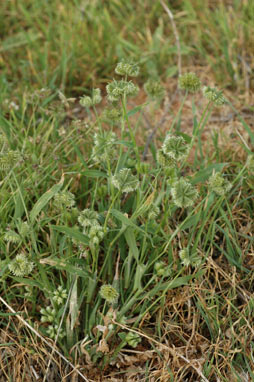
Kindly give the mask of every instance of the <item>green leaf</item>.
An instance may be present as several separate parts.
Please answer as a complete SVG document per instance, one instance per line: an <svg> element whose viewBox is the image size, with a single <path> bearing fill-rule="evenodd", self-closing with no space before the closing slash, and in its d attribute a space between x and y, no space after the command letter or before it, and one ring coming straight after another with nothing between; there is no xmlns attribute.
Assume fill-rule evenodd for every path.
<svg viewBox="0 0 254 382"><path fill-rule="evenodd" d="M35 204L30 214L31 223L32 222L33 222L50 200L51 199L58 193L63 185L64 181L64 175L63 175L59 183L55 185L49 190L44 193Z"/></svg>
<svg viewBox="0 0 254 382"><path fill-rule="evenodd" d="M129 111L128 110L127 116L129 117L135 114L141 110L142 110L143 105L142 105L135 107Z"/></svg>
<svg viewBox="0 0 254 382"><path fill-rule="evenodd" d="M132 220L128 218L123 214L119 211L114 209L111 210L112 215L116 217L119 221L121 221L123 225L134 228L141 232L145 235L148 236L146 232L144 231L131 221Z"/></svg>
<svg viewBox="0 0 254 382"><path fill-rule="evenodd" d="M195 176L191 179L191 183L194 185L201 182L204 182L209 179L209 178L212 174L213 170L214 170L217 172L221 172L223 169L228 163L216 163L218 164L214 164L210 165L206 168L200 171L199 170L196 176Z"/></svg>
<svg viewBox="0 0 254 382"><path fill-rule="evenodd" d="M136 244L136 241L134 231L130 226L129 229L128 227L124 233L125 238L132 254L138 263L139 259L139 252L138 248Z"/></svg>
<svg viewBox="0 0 254 382"><path fill-rule="evenodd" d="M89 245L89 241L88 237L83 234L78 230L77 229L63 226L59 226L51 225L50 226L52 229L63 233L70 237L79 241L86 245Z"/></svg>
<svg viewBox="0 0 254 382"><path fill-rule="evenodd" d="M106 178L108 177L107 174L98 170L87 170L82 172L81 173L81 174L87 177L95 178L99 178L101 177Z"/></svg>

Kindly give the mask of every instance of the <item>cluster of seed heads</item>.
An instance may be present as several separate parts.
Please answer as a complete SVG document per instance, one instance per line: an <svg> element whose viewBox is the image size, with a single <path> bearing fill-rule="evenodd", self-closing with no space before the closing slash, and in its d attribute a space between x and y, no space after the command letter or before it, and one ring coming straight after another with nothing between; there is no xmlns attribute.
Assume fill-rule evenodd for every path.
<svg viewBox="0 0 254 382"><path fill-rule="evenodd" d="M218 89L210 87L211 86L204 86L203 89L203 93L206 98L216 106L222 106L226 101L226 100L221 91L218 91Z"/></svg>
<svg viewBox="0 0 254 382"><path fill-rule="evenodd" d="M136 77L139 75L139 71L140 69L137 63L131 62L123 61L118 63L115 69L115 72L119 75L123 76Z"/></svg>
<svg viewBox="0 0 254 382"><path fill-rule="evenodd" d="M115 188L124 193L128 193L133 191L137 189L139 185L139 181L136 176L132 175L131 170L132 169L127 168L123 168L116 174L112 177L111 181Z"/></svg>
<svg viewBox="0 0 254 382"><path fill-rule="evenodd" d="M123 79L119 81L115 80L114 80L106 86L107 96L108 100L113 103L117 102L124 96L128 97L128 96L132 97L136 96L139 90L138 86L136 85L131 81L127 81Z"/></svg>
<svg viewBox="0 0 254 382"><path fill-rule="evenodd" d="M52 299L57 305L61 305L66 301L68 294L67 295L67 290L65 289L61 286L60 286L53 292L53 296Z"/></svg>
<svg viewBox="0 0 254 382"><path fill-rule="evenodd" d="M119 295L119 294L115 288L111 285L102 285L100 289L100 294L102 298L106 300L109 304L114 304L118 301Z"/></svg>
<svg viewBox="0 0 254 382"><path fill-rule="evenodd" d="M191 72L183 74L179 78L179 88L194 93L198 91L201 87L201 82L197 75L195 73Z"/></svg>
<svg viewBox="0 0 254 382"><path fill-rule="evenodd" d="M115 157L116 159L117 154L116 147L117 138L115 133L111 131L104 131L96 133L95 132L94 139L94 144L92 150L92 159L100 164L104 162L106 162L106 164L108 160L113 161Z"/></svg>
<svg viewBox="0 0 254 382"><path fill-rule="evenodd" d="M200 266L202 260L200 256L199 256L195 253L191 254L189 249L188 248L184 248L179 252L179 256L183 265L187 267L189 266L196 267Z"/></svg>
<svg viewBox="0 0 254 382"><path fill-rule="evenodd" d="M217 195L222 196L229 192L232 187L232 184L225 178L221 175L222 174L218 172L216 173L215 173L210 177L208 182L209 184L209 189L215 192Z"/></svg>
<svg viewBox="0 0 254 382"><path fill-rule="evenodd" d="M182 136L175 136L171 134L168 134L165 139L162 145L162 150L165 156L175 161L179 161L185 159L189 153L190 146L187 143Z"/></svg>
<svg viewBox="0 0 254 382"><path fill-rule="evenodd" d="M198 196L198 192L197 191L192 185L183 178L180 178L180 179L176 181L171 189L171 194L174 202L178 207L183 208L191 207L194 203Z"/></svg>
<svg viewBox="0 0 254 382"><path fill-rule="evenodd" d="M83 234L85 234L89 239L90 243L90 247L94 247L99 245L104 236L104 231L99 221L99 217L98 213L94 211L89 209L84 209L80 214L78 218L79 225L80 224L83 228Z"/></svg>
<svg viewBox="0 0 254 382"><path fill-rule="evenodd" d="M29 275L32 271L34 267L34 263L28 258L28 256L23 253L19 253L21 254L16 255L16 257L10 262L8 266L11 273L15 275L15 276L22 277Z"/></svg>
<svg viewBox="0 0 254 382"><path fill-rule="evenodd" d="M148 97L153 100L160 100L164 98L165 94L165 90L164 88L158 80L149 79L144 85L144 89Z"/></svg>
<svg viewBox="0 0 254 382"><path fill-rule="evenodd" d="M71 192L67 191L59 191L54 197L54 205L57 209L61 211L65 209L70 209L74 207L75 205L75 197Z"/></svg>
<svg viewBox="0 0 254 382"><path fill-rule="evenodd" d="M129 331L125 337L125 340L129 346L134 347L132 348L136 348L137 346L141 341L141 339L139 335L137 334L139 333L130 332Z"/></svg>
<svg viewBox="0 0 254 382"><path fill-rule="evenodd" d="M98 87L97 89L93 89L91 97L89 96L85 96L81 97L80 101L80 105L84 107L89 108L98 104L102 101L101 91Z"/></svg>

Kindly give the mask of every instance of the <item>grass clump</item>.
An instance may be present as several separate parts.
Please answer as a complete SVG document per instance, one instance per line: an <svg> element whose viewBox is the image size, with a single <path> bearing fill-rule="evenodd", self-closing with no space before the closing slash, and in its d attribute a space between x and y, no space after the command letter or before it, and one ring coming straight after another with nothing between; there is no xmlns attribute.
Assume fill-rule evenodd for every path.
<svg viewBox="0 0 254 382"><path fill-rule="evenodd" d="M135 107L131 106L131 97L138 94L138 86L127 77L136 76L140 71L137 63L122 62L117 65L116 73L124 78L111 81L106 87L106 102L98 88L93 90L91 96L84 96L79 100L68 99L60 92L42 92L39 97L24 95L19 109L2 115L3 153L16 151L20 154L7 170L5 165L1 170L2 197L1 212L2 219L1 266L2 293L8 302L30 307L25 313L26 320L38 325L41 334L54 340L65 356L80 363L84 353L87 358L86 372L93 375L95 367L104 371L109 368L124 367L124 354L136 350L145 356L139 361L148 365L152 353L156 348L156 367L150 366L151 377L158 377L156 368L163 369L167 358L172 359L172 366L165 368L166 376L179 375L192 381L201 378L214 382L219 376L223 381L229 373L239 375L250 370L253 365L251 357L252 342L247 337L253 335L250 326L253 319L248 289L252 290L252 278L247 256L251 251L253 241L248 229L244 231L253 210L249 195L252 191L249 173L252 163L249 158L245 164L219 161L219 156L207 157L202 140L202 135L213 109L224 96L219 91L219 97L209 96L198 119L194 96L192 97L193 127L190 133L181 131L181 112L190 89L189 80L186 87L180 82L186 92L173 123L167 127L167 132L157 145L150 143L151 155L146 163L141 158L144 147L137 143L142 114L150 101L149 92L161 102L162 98L161 87L146 84L147 100ZM76 102L82 106L85 120L71 114L71 102ZM248 350L241 354L234 349L242 349L248 346ZM107 102L106 111L98 104ZM200 88L195 77L195 91ZM191 363L195 359L198 363L198 368ZM246 154L251 155L248 148L244 147ZM183 347L188 357L181 353ZM214 352L215 345L221 350ZM218 153L218 142L214 140ZM225 354L227 348L231 357ZM177 362L184 362L184 368Z"/></svg>

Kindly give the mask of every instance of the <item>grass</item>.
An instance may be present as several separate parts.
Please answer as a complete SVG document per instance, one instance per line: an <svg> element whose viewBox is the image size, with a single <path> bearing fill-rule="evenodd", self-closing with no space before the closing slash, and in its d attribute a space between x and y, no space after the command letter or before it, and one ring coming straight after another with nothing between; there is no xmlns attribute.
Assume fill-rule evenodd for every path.
<svg viewBox="0 0 254 382"><path fill-rule="evenodd" d="M67 382L69 373L78 379L109 380L179 381L183 380L238 381L253 379L253 189L253 164L252 149L254 138L251 125L237 110L244 104L248 111L252 88L251 50L253 6L251 2L235 1L233 5L220 2L174 1L172 7L181 43L184 73L196 66L204 85L224 87L225 103L219 107L200 92L193 94L182 90L172 95L177 85L177 51L171 25L159 1L115 2L95 2L87 4L80 1L47 3L22 1L2 3L0 62L2 66L0 127L1 201L0 209L1 223L1 300L3 308L0 314L1 357L0 378L10 381L60 379ZM107 95L114 95L106 85L112 78L121 79L114 71L116 62L129 56L140 61L141 71L138 78L127 78L140 86L150 78L156 79L158 98L150 99L148 85L132 98L128 97L126 88L114 102L114 120ZM103 100L87 108L79 104L81 94L92 95L91 87L101 87ZM235 129L227 127L232 123L222 118L233 113ZM148 142L148 137L152 130L156 133ZM165 141L168 132L175 137ZM83 98L84 106L92 100Z"/></svg>

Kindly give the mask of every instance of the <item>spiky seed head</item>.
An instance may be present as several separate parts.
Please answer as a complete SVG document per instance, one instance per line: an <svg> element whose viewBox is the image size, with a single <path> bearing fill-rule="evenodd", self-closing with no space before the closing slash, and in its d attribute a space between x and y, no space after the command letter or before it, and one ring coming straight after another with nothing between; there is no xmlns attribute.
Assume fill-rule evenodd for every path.
<svg viewBox="0 0 254 382"><path fill-rule="evenodd" d="M111 285L102 285L100 289L100 294L102 298L106 300L109 304L114 304L117 302L119 295L119 294L115 288Z"/></svg>
<svg viewBox="0 0 254 382"><path fill-rule="evenodd" d="M158 164L165 168L174 168L176 165L176 160L172 157L167 156L163 151L163 150L161 149L157 150L156 157Z"/></svg>
<svg viewBox="0 0 254 382"><path fill-rule="evenodd" d="M21 237L16 232L12 230L8 230L4 235L4 240L9 243L12 243L16 244L21 242Z"/></svg>
<svg viewBox="0 0 254 382"><path fill-rule="evenodd" d="M131 81L120 80L120 81L113 80L113 81L109 83L106 87L107 94L108 96L108 100L111 102L116 102L124 95L134 97L132 96L136 96L139 90L138 86L136 85Z"/></svg>
<svg viewBox="0 0 254 382"><path fill-rule="evenodd" d="M164 154L168 157L173 159L176 161L182 160L186 158L189 153L190 147L182 136L176 136L169 134L168 134L165 139L162 146L162 150Z"/></svg>
<svg viewBox="0 0 254 382"><path fill-rule="evenodd" d="M114 160L116 156L116 149L117 137L115 133L110 131L103 131L99 133L95 133L94 138L94 145L92 151L92 159L97 162L101 163Z"/></svg>
<svg viewBox="0 0 254 382"><path fill-rule="evenodd" d="M81 226L85 228L85 227L90 226L97 225L98 223L99 215L96 211L89 209L84 209L80 214L78 218L78 221Z"/></svg>
<svg viewBox="0 0 254 382"><path fill-rule="evenodd" d="M108 122L114 125L118 123L121 119L122 115L122 113L120 109L116 107L111 107L104 109L103 116L103 117L107 123Z"/></svg>
<svg viewBox="0 0 254 382"><path fill-rule="evenodd" d="M65 289L61 286L60 286L53 292L53 296L52 298L54 302L58 305L60 305L64 303L64 302L67 298L67 290Z"/></svg>
<svg viewBox="0 0 254 382"><path fill-rule="evenodd" d="M30 261L26 255L21 253L16 256L15 259L10 262L9 267L10 272L14 274L15 276L22 277L29 275L32 271L34 267L34 266L33 262Z"/></svg>
<svg viewBox="0 0 254 382"><path fill-rule="evenodd" d="M125 340L129 346L134 347L132 348L136 348L139 343L141 342L141 338L140 337L137 333L129 332L128 333L125 338Z"/></svg>
<svg viewBox="0 0 254 382"><path fill-rule="evenodd" d="M196 267L200 266L202 260L200 256L196 253L191 254L190 250L188 248L184 248L179 252L179 256L183 265L187 267L191 265L191 266Z"/></svg>
<svg viewBox="0 0 254 382"><path fill-rule="evenodd" d="M216 106L222 106L226 101L225 97L224 97L222 92L215 88L213 88L209 86L204 86L203 89L203 93L206 98Z"/></svg>
<svg viewBox="0 0 254 382"><path fill-rule="evenodd" d="M179 78L179 88L184 90L189 91L193 93L198 91L199 90L201 86L201 82L200 80L195 73L191 72L183 74Z"/></svg>
<svg viewBox="0 0 254 382"><path fill-rule="evenodd" d="M67 191L59 191L54 197L54 206L60 209L65 208L69 209L75 206L75 197L71 192Z"/></svg>
<svg viewBox="0 0 254 382"><path fill-rule="evenodd" d="M135 63L131 61L122 61L118 63L115 69L115 72L120 75L123 76L137 77L139 75L139 71L140 69L137 63Z"/></svg>
<svg viewBox="0 0 254 382"><path fill-rule="evenodd" d="M183 178L180 178L179 180L175 182L171 190L172 197L174 202L177 206L181 208L185 208L189 207L193 205L198 195L198 193L196 189L188 182Z"/></svg>
<svg viewBox="0 0 254 382"><path fill-rule="evenodd" d="M111 178L112 183L116 189L117 188L120 191L127 193L131 192L137 189L139 185L139 182L136 176L132 175L131 170L127 168L123 168L115 175Z"/></svg>
<svg viewBox="0 0 254 382"><path fill-rule="evenodd" d="M165 90L164 88L158 80L149 79L144 85L144 89L149 98L150 98L153 100L160 100L164 98L165 94Z"/></svg>
<svg viewBox="0 0 254 382"><path fill-rule="evenodd" d="M217 172L216 172L209 178L208 185L209 189L210 189L216 193L216 194L221 196L227 194L225 193L229 192L232 187L232 185L227 179L223 177L221 173Z"/></svg>

